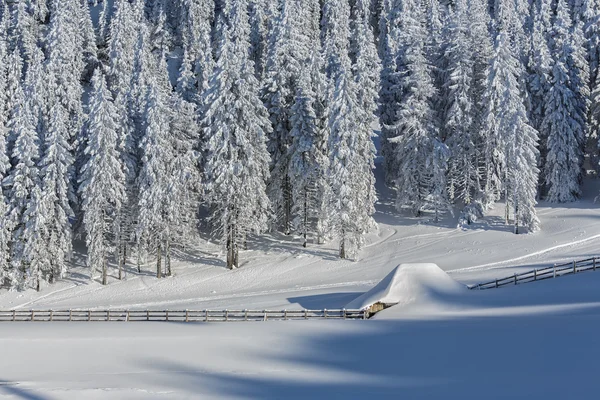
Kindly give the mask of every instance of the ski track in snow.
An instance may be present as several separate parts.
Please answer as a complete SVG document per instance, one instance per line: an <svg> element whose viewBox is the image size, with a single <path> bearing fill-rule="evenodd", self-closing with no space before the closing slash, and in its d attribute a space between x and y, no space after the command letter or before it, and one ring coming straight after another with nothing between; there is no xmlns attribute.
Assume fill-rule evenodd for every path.
<svg viewBox="0 0 600 400"><path fill-rule="evenodd" d="M589 242L600 238L600 234L587 238L558 245L538 251L522 256L506 260L469 267L445 271L448 273L460 273L478 270L487 270L505 268L505 264L513 264L517 262L549 253L553 251L569 247L572 247ZM502 267L498 266L502 265Z"/></svg>

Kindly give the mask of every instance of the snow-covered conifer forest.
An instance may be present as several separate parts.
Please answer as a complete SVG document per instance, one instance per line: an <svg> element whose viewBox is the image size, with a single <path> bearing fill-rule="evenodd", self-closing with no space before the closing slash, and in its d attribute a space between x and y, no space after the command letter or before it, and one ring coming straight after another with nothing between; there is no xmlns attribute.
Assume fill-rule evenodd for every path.
<svg viewBox="0 0 600 400"><path fill-rule="evenodd" d="M542 229L535 211L538 199L561 204L578 200L584 176L598 169L600 116L600 0L54 0L2 0L0 14L0 286L20 290L60 279L67 275L75 243L85 243L89 276L106 284L109 267L121 277L126 266L143 269L145 260L154 260L156 277L171 274L172 249L192 246L205 234L222 243L228 268L240 266L240 251L252 246L258 235L280 234L301 236L300 246L317 246L326 241L339 243L339 257L354 259L375 224L375 131L380 132L378 139L386 183L396 194L396 213L436 220L454 212L460 224L477 222L497 201L505 205L505 222L518 234Z"/></svg>

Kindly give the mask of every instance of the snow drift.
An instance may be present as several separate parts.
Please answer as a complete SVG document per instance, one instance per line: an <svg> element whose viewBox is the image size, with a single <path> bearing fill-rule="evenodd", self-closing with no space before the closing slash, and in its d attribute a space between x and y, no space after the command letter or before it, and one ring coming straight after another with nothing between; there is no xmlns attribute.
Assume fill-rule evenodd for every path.
<svg viewBox="0 0 600 400"><path fill-rule="evenodd" d="M348 304L346 309L366 309L378 303L388 306L393 305L407 305L417 303L428 303L434 301L433 297L437 294L447 294L461 292L465 287L451 278L435 264L425 263L417 264L402 264L397 267L373 288Z"/></svg>

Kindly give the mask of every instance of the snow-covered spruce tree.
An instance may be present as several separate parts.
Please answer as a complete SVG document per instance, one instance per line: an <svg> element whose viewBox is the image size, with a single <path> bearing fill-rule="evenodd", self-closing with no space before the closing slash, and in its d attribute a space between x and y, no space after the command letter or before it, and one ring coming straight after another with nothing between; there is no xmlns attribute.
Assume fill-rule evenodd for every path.
<svg viewBox="0 0 600 400"><path fill-rule="evenodd" d="M271 130L267 111L257 95L259 84L254 73L254 66L248 55L250 29L248 20L246 0L229 0L223 12L223 22L217 35L219 44L216 66L205 94L206 111L202 125L206 139L205 187L207 199L213 211L211 221L227 250L227 266L234 269L239 266L239 248L248 233L259 233L266 230L270 206L266 191L266 182L269 176L269 156L266 146L266 139Z"/></svg>
<svg viewBox="0 0 600 400"><path fill-rule="evenodd" d="M294 96L299 78L303 60L299 50L302 49L302 41L299 33L298 16L296 2L291 0L282 0L282 9L269 37L266 70L262 97L269 114L273 129L268 142L268 147L272 160L270 178L268 183L267 192L274 210L274 227L281 230L286 234L290 234L292 226L292 211L293 205L290 180L288 172L290 161L289 149L292 141L291 135L290 110L294 101Z"/></svg>
<svg viewBox="0 0 600 400"><path fill-rule="evenodd" d="M48 77L49 91L55 93L57 102L66 110L66 133L69 142L75 141L82 130L84 119L82 100L83 92L81 81L86 66L84 58L84 37L80 23L76 16L81 14L79 0L66 0L58 2L53 2L51 7L49 28L46 39L47 49L47 61L46 66ZM55 104L47 104L48 111Z"/></svg>
<svg viewBox="0 0 600 400"><path fill-rule="evenodd" d="M310 66L310 75L311 89L314 96L314 100L313 107L316 119L317 135L314 144L322 156L321 160L323 160L322 173L319 177L318 184L315 186L318 191L314 196L318 201L318 215L316 225L317 243L321 244L326 240L332 238L331 215L332 197L331 187L327 176L327 172L329 167L329 104L328 93L329 89L324 69L323 55L321 50L320 41L317 34L315 43L311 57Z"/></svg>
<svg viewBox="0 0 600 400"><path fill-rule="evenodd" d="M521 226L527 227L529 232L539 229L539 222L535 210L538 175L537 160L538 156L537 145L538 140L537 132L529 123L518 79L522 76L523 65L517 56L518 54L510 40L510 33L507 28L514 17L515 11L510 4L500 3L501 9L496 11L502 20L494 45L494 54L488 69L488 86L484 99L486 110L484 130L486 179L485 196L486 206L497 200L503 193L506 204L506 219L508 224L510 216L510 208L512 204L515 233L518 233Z"/></svg>
<svg viewBox="0 0 600 400"><path fill-rule="evenodd" d="M600 73L596 78L596 82L594 90L591 95L591 113L596 121L600 121Z"/></svg>
<svg viewBox="0 0 600 400"><path fill-rule="evenodd" d="M397 90L401 92L396 125L389 141L397 144L393 156L396 160L395 164L400 168L394 172L397 191L396 206L399 210L408 206L416 216L420 216L423 211L429 210L435 211L437 217L439 213L451 209L446 194L445 171L439 170L447 163L442 159L437 159L447 153L440 141L433 104L436 94L430 65L426 56L427 29L424 24L424 12L417 3L408 0L402 2L402 10L400 18L402 29L398 36L397 65L400 74ZM443 183L443 188L436 187Z"/></svg>
<svg viewBox="0 0 600 400"><path fill-rule="evenodd" d="M200 130L198 125L197 110L195 104L186 101L176 94L171 96L170 106L173 110L171 124L171 144L173 151L173 157L170 161L171 178L168 184L168 221L172 227L171 232L173 239L183 246L191 242L194 238L198 224L197 215L200 204L201 181L200 168L202 161L200 145L201 145ZM170 263L167 263L167 273L170 273Z"/></svg>
<svg viewBox="0 0 600 400"><path fill-rule="evenodd" d="M21 263L24 267L24 274L22 287L32 287L40 292L41 282L54 274L54 267L51 261L53 256L50 249L47 244L51 233L48 226L45 222L45 217L52 211L47 209L48 203L44 201L42 190L38 184L32 188L31 198L23 214L23 229L21 237L21 244L23 248Z"/></svg>
<svg viewBox="0 0 600 400"><path fill-rule="evenodd" d="M532 125L539 132L540 140L540 165L544 165L546 157L546 146L547 138L543 123L546 106L545 102L547 94L550 88L550 73L552 62L552 56L550 52L549 44L552 26L551 27L552 0L540 0L533 5L532 15L533 21L533 29L531 35L531 48L528 67L529 75L528 86L531 97L531 104L530 117ZM546 189L542 173L539 191L541 195L545 195Z"/></svg>
<svg viewBox="0 0 600 400"><path fill-rule="evenodd" d="M250 40L250 57L255 64L256 76L259 81L262 81L264 73L265 73L268 36L269 25L267 17L268 10L266 5L271 2L263 0L249 0L249 10L251 31Z"/></svg>
<svg viewBox="0 0 600 400"><path fill-rule="evenodd" d="M134 67L139 69L139 65L144 63L145 58L141 57L144 53L137 47L140 36L145 37L146 31L143 19L143 5L139 1L133 4L124 1L117 3L111 20L108 47L108 70L106 78L113 97L116 114L116 126L118 131L120 156L125 169L127 201L120 209L120 225L117 233L119 240L117 259L120 265L125 265L128 253L128 246L134 241L134 237L137 203L137 188L136 183L139 167L139 141L142 134L141 112L138 112L134 88L138 85L146 85L145 81L139 78L139 74L134 74Z"/></svg>
<svg viewBox="0 0 600 400"><path fill-rule="evenodd" d="M67 110L56 102L50 110L50 119L47 124L47 131L44 137L42 155L38 163L42 182L42 209L47 212L43 219L48 235L46 242L47 250L51 257L52 272L49 277L51 283L56 279L64 277L67 270L66 262L70 259L72 248L72 223L74 216L70 201L74 198L71 177L71 170L73 166L73 157L71 153L71 146L68 141L69 137L68 118Z"/></svg>
<svg viewBox="0 0 600 400"><path fill-rule="evenodd" d="M184 54L178 78L177 90L186 101L198 104L202 99L201 95L208 86L208 82L214 63L211 48L211 25L214 18L214 1L208 0L181 0L178 28L181 30L182 44Z"/></svg>
<svg viewBox="0 0 600 400"><path fill-rule="evenodd" d="M333 214L331 220L334 235L340 242L340 258L354 257L363 244L363 235L374 225L371 219L373 204L366 204L372 183L371 157L366 157L368 145L364 141L371 137L371 132L366 133L359 120L367 117L367 113L363 108L363 101L367 101L369 94L361 93L360 99L358 87L352 71L352 63L349 55L350 39L350 5L344 0L329 0L324 4L327 11L322 25L326 28L324 52L333 51L327 57L326 66L329 73L329 176L332 194L330 206ZM360 55L361 63L365 63L365 53ZM327 18L336 18L335 22Z"/></svg>
<svg viewBox="0 0 600 400"><path fill-rule="evenodd" d="M380 138L381 146L381 154L383 157L383 168L386 184L392 186L398 169L394 155L396 149L396 145L388 140L396 135L394 127L396 125L401 94L398 89L398 83L400 76L398 71L396 59L397 53L397 36L400 30L397 18L400 12L398 8L391 9L390 0L383 0L383 9L381 15L380 27L379 50L382 55L382 66L380 79L379 100L379 105L378 112L381 128L381 134Z"/></svg>
<svg viewBox="0 0 600 400"><path fill-rule="evenodd" d="M110 92L107 87L103 73L98 68L93 75L87 127L88 139L85 153L88 158L80 173L80 185L79 189L82 201L83 218L86 234L87 254L87 263L90 270L90 279L94 278L95 271L101 271L102 284L107 285L108 257L118 244L115 240L120 237L115 234L120 225L120 209L126 200L125 185L125 176L119 149L119 142L117 122L117 112ZM123 275L122 266L119 262L119 280Z"/></svg>
<svg viewBox="0 0 600 400"><path fill-rule="evenodd" d="M142 152L142 163L138 179L138 189L139 193L137 235L139 243L144 247L151 249L156 249L157 259L157 278L162 277L162 252L168 252L171 238L170 226L167 219L167 199L170 195L167 191L169 182L172 178L169 163L173 157L171 145L169 138L170 126L170 112L168 106L168 93L161 91L156 82L152 82L148 89L147 106L145 121L146 130L139 147Z"/></svg>
<svg viewBox="0 0 600 400"><path fill-rule="evenodd" d="M14 108L8 125L10 133L16 140L11 155L13 167L3 182L8 202L8 215L3 224L11 233L11 249L10 256L11 266L7 278L10 289L18 289L23 284L27 267L26 262L32 260L24 253L24 231L26 222L24 216L26 210L32 207L34 189L39 190L39 171L36 164L39 157L39 141L35 127L36 123L30 111L30 98L26 98L22 86L18 85L15 94Z"/></svg>
<svg viewBox="0 0 600 400"><path fill-rule="evenodd" d="M294 103L291 109L291 135L293 139L290 149L290 164L288 172L290 178L292 199L294 205L292 212L295 217L293 222L296 231L303 236L303 246L307 247L309 234L316 232L317 228L315 225L321 215L321 197L324 190L326 169L328 164L327 157L319 147L318 143L321 139L321 135L316 114L314 110L315 102L315 95L311 88L310 69L305 67L301 76Z"/></svg>
<svg viewBox="0 0 600 400"><path fill-rule="evenodd" d="M478 140L475 144L478 149L478 157L474 164L477 168L480 177L484 176L483 138L480 133L485 123L485 115L486 111L484 97L487 86L487 71L492 55L492 38L490 34L490 15L488 11L488 2L484 0L467 0L467 9L466 14L469 20L467 34L467 38L472 56L473 68L471 92L473 120L473 129L476 133L474 137ZM480 181L479 188L479 193L475 195L473 201L465 207L462 213L462 220L467 223L483 216L484 198L482 190L484 183Z"/></svg>
<svg viewBox="0 0 600 400"><path fill-rule="evenodd" d="M372 128L378 121L376 116L378 100L378 91L380 84L381 64L377 52L370 20L370 0L357 0L354 6L352 18L351 32L353 47L351 54L353 75L356 83L357 90L357 100L360 106L358 120L358 140L357 144L362 161L358 168L363 171L358 175L357 204L366 211L360 216L366 219L361 223L367 227L371 224L375 228L372 216L375 212L374 206L377 200L374 176L376 149L372 139L375 135Z"/></svg>
<svg viewBox="0 0 600 400"><path fill-rule="evenodd" d="M7 222L8 216L8 207L6 199L3 192L1 183L6 177L11 167L7 144L8 134L8 113L6 107L7 100L6 95L6 79L0 80L0 222L0 288L9 284L8 280L11 269L10 266L10 250L9 246L11 233ZM8 59L8 53L6 37L7 31L0 32L0 59ZM7 65L3 63L0 66L0 76L4 79L7 75ZM0 23L0 27L6 27L7 13L4 14Z"/></svg>
<svg viewBox="0 0 600 400"><path fill-rule="evenodd" d="M569 10L564 0L559 0L552 32L553 36L553 45L552 52L554 56L551 67L550 76L550 87L546 95L545 102L546 111L543 126L546 133L547 141L546 145L547 153L544 168L545 182L548 188L547 199L552 202L567 202L574 201L581 193L580 185L582 177L583 155L586 110L578 92L579 87L578 82L574 82L575 72L570 70L575 67L572 57L575 51L571 34L571 22Z"/></svg>
<svg viewBox="0 0 600 400"><path fill-rule="evenodd" d="M18 1L11 4L9 8L11 19L9 34L9 39L10 43L9 47L11 50L18 49L26 64L29 62L33 51L36 47L37 43L40 38L40 24L36 21L31 12L32 10L28 1Z"/></svg>
<svg viewBox="0 0 600 400"><path fill-rule="evenodd" d="M476 107L474 103L474 79L475 63L473 51L470 45L470 19L468 14L467 1L458 0L447 22L447 42L444 47L444 56L446 63L444 74L443 95L443 134L450 153L448 168L448 196L451 201L457 201L464 203L465 209L460 221L469 224L479 216L477 202L480 196L481 186L481 172L479 166L481 155L481 140L475 124L476 112Z"/></svg>
<svg viewBox="0 0 600 400"><path fill-rule="evenodd" d="M588 133L591 138L597 138L600 134L600 120L596 113L592 111L598 106L598 99L592 95L600 90L598 86L600 83L599 74L600 76L600 1L596 0L583 0L582 20L583 26L583 30L586 40L586 48L588 52L587 58L589 67L589 90L591 95L590 100L590 110L587 121L588 129Z"/></svg>

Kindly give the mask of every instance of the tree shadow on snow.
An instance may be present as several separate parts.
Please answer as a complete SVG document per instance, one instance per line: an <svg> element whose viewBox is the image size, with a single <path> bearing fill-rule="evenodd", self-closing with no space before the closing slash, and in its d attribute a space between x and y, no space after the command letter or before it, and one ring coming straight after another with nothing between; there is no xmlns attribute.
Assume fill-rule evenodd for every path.
<svg viewBox="0 0 600 400"><path fill-rule="evenodd" d="M363 294L360 292L343 292L339 293L334 293L286 298L292 304L298 304L304 309L343 309L345 305Z"/></svg>
<svg viewBox="0 0 600 400"><path fill-rule="evenodd" d="M1 396L4 394L8 396L14 397L18 399L29 400L50 400L50 397L40 395L32 393L33 392L18 387L18 383L5 381L0 379L0 398L5 396Z"/></svg>
<svg viewBox="0 0 600 400"><path fill-rule="evenodd" d="M194 395L208 392L214 396L253 399L467 399L543 399L592 398L599 388L596 363L600 356L600 338L596 333L600 325L597 315L560 314L499 316L412 321L408 320L336 321L329 324L343 324L347 329L318 334L318 327L309 333L298 333L289 338L294 345L279 351L275 349L247 354L257 359L256 364L269 366L285 373L276 379L258 371L240 373L205 370L173 361L148 359L143 366L159 372L151 375L166 387ZM312 371L312 378L297 374L293 371ZM565 337L565 323L570 324Z"/></svg>

